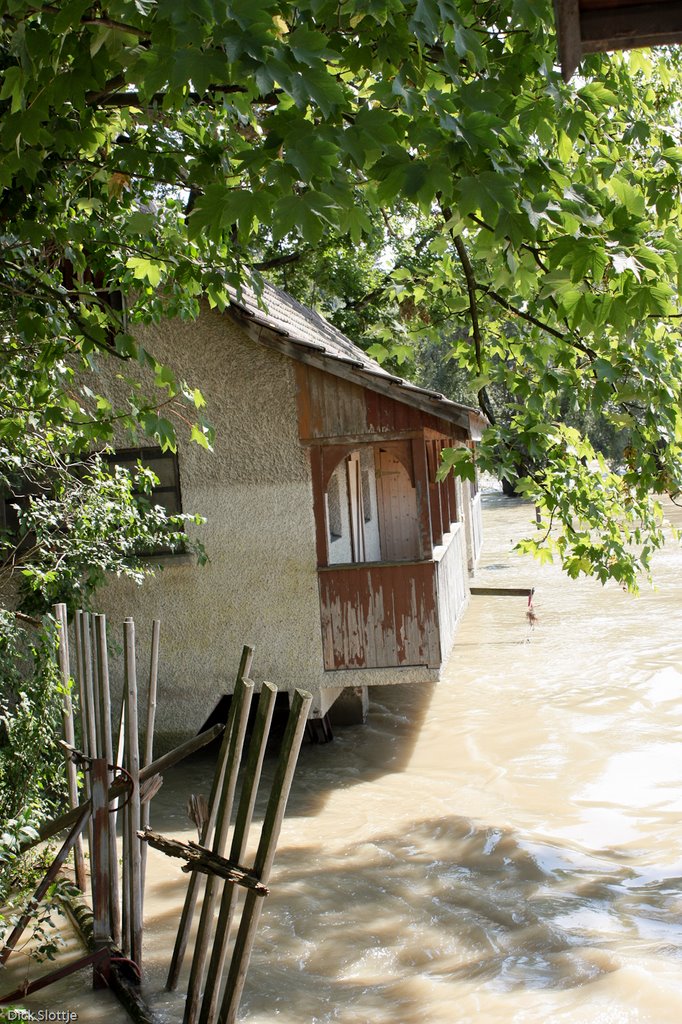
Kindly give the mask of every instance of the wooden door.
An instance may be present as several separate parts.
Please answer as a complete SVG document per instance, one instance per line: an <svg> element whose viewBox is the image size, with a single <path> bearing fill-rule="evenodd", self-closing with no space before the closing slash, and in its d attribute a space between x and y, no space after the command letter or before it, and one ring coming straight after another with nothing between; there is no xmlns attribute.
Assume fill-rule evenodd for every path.
<svg viewBox="0 0 682 1024"><path fill-rule="evenodd" d="M410 480L409 474L401 461L388 450L379 448L376 454L377 497L382 557L382 561L413 561L419 559L419 526L417 510L416 492Z"/></svg>

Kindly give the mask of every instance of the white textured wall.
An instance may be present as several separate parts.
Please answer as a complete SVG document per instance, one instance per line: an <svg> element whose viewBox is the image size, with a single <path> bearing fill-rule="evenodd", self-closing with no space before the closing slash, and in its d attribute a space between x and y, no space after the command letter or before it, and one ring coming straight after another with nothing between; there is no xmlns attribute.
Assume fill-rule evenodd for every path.
<svg viewBox="0 0 682 1024"><path fill-rule="evenodd" d="M213 455L188 442L179 446L179 464L184 510L203 514L208 521L199 531L211 561L202 568L193 560L166 558L165 568L141 587L122 580L111 581L97 602L107 614L115 637L124 616L133 615L141 639L138 672L146 682L149 638L153 618L162 619L157 730L164 744L197 731L222 694L231 690L243 643L256 647L252 674L257 681L268 679L285 689L318 687L324 682L309 461L298 440L293 362L248 339L227 316L206 312L197 323L170 322L145 330L143 340L150 350L203 392L217 437Z"/></svg>

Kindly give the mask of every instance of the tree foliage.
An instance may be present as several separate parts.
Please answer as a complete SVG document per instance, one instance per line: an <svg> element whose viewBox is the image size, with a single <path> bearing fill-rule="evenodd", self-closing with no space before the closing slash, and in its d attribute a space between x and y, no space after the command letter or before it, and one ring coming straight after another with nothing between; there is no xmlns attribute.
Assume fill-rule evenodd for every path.
<svg viewBox="0 0 682 1024"><path fill-rule="evenodd" d="M383 286L408 317L397 318L410 334L450 343L450 354L467 369L492 424L479 450L480 464L515 479L541 509L544 524L529 546L557 552L571 574L586 572L632 585L663 536L653 495L682 487L678 278L681 265L679 168L682 156L675 100L680 58L676 52L588 58L571 86L563 85L557 66L549 0L334 0L241 0L66 2L56 5L6 0L2 23L0 109L0 303L19 382L0 394L2 436L11 441L33 415L108 439L118 415L173 444L173 421L154 399L115 411L77 385L74 370L94 367L102 356L146 364L200 444L211 440L193 384L175 380L134 340L135 324L167 314L193 315L201 295L221 307L246 275L335 241L382 257L373 268L369 291ZM563 422L588 420L603 412L615 428L629 431L630 443L619 471L600 462L588 436ZM106 295L120 288L130 297L126 319L108 305ZM504 387L510 413L498 420L491 392ZM400 232L414 235L413 257L406 259ZM388 353L404 337L379 339Z"/></svg>

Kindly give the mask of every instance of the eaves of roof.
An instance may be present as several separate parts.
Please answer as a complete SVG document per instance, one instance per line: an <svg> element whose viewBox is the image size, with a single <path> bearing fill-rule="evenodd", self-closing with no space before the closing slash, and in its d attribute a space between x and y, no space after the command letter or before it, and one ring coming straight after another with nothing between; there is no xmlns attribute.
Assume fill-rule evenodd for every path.
<svg viewBox="0 0 682 1024"><path fill-rule="evenodd" d="M232 299L230 313L253 339L290 357L355 382L464 428L473 440L478 440L489 422L477 409L454 402L438 392L420 387L403 378L388 372L318 314L272 286L267 285L260 300L246 289L239 298Z"/></svg>

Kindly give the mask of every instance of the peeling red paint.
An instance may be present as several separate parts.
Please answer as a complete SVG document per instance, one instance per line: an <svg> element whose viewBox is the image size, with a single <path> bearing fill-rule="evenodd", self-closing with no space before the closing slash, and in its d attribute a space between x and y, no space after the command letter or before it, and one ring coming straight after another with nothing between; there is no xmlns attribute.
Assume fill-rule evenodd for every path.
<svg viewBox="0 0 682 1024"><path fill-rule="evenodd" d="M363 565L328 568L319 572L322 626L325 669L401 667L421 665L437 668L440 664L440 647L435 564L429 562L393 565Z"/></svg>

